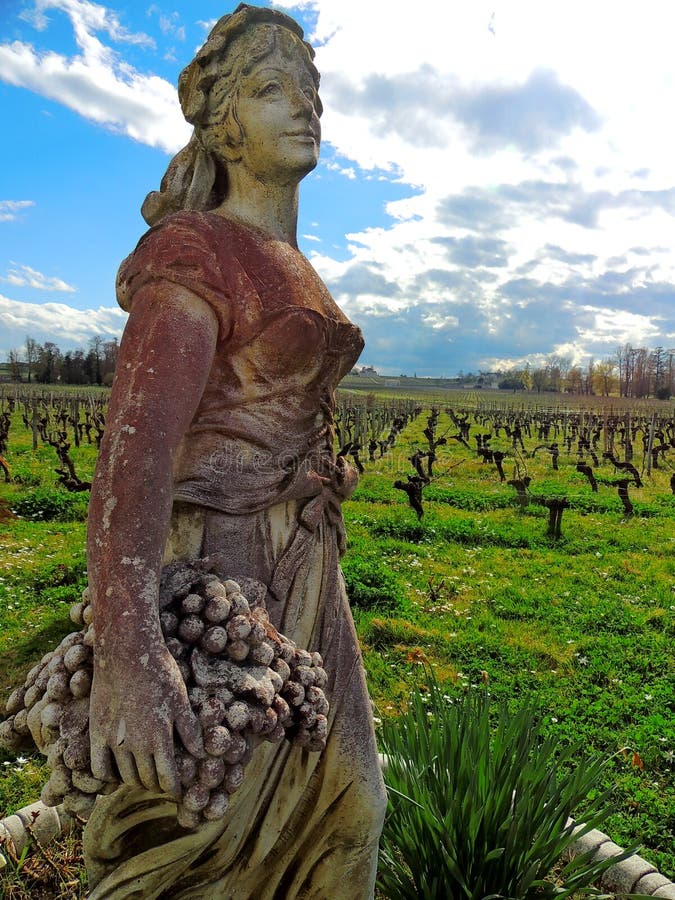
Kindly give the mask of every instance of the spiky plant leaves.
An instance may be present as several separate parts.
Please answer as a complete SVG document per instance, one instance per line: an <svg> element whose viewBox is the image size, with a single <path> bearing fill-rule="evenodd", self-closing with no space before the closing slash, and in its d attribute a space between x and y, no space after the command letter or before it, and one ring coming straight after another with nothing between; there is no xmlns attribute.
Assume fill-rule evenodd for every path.
<svg viewBox="0 0 675 900"><path fill-rule="evenodd" d="M584 759L580 746L559 748L554 740L544 738L531 709L510 712L504 705L494 709L487 690L473 690L460 700L450 701L429 672L426 686L413 692L407 711L397 719L383 721L381 744L387 760L385 777L390 790L390 805L383 833L378 884L389 900L529 900L575 896L602 896L596 885L605 869L636 851L634 847L612 860L594 861L589 854L578 855L562 866L563 856L580 836L601 825L611 811L610 792L592 793L609 759ZM576 828L570 818L581 805L585 825ZM557 866L555 882L550 876Z"/></svg>

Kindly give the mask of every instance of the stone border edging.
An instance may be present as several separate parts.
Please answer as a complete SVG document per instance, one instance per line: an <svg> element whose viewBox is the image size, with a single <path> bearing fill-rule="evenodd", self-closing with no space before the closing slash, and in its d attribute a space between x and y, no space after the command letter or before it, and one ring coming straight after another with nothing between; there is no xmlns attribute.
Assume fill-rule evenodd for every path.
<svg viewBox="0 0 675 900"><path fill-rule="evenodd" d="M617 893L639 893L659 898L669 898L675 900L675 885L667 878L659 873L653 865L638 855L633 855L611 867L603 874L600 884L603 889ZM623 850L606 835L597 829L593 829L577 841L570 850L570 855L592 852L594 860L603 860L619 855Z"/></svg>
<svg viewBox="0 0 675 900"><path fill-rule="evenodd" d="M65 812L62 806L54 807L47 807L40 801L36 801L6 818L0 820L0 872L7 866L7 860L2 852L4 842L11 845L12 851L16 856L20 856L30 839L34 838L41 845L47 844L59 836L71 830L75 820Z"/></svg>

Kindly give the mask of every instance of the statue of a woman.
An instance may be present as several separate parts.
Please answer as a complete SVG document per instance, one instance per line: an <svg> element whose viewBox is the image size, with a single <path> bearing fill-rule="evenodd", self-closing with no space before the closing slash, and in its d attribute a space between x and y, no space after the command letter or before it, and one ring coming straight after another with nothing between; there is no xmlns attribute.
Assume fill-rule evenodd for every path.
<svg viewBox="0 0 675 900"><path fill-rule="evenodd" d="M172 160L159 192L149 195L142 210L151 227L119 270L118 299L129 312L91 502L87 559L96 638L90 719L92 770L100 778L125 782L115 793L99 799L85 831L85 853L94 900L102 898L284 898L372 897L379 835L386 803L361 659L339 565L344 535L340 504L354 489L355 473L333 453L334 389L363 349L360 331L347 320L295 243L299 181L316 166L320 141L318 75L299 26L282 13L243 5L220 20L179 81L180 104L195 130L189 145ZM201 734L179 671L162 638L158 609L158 580L164 563L206 557L222 559L223 577L256 579L267 587L266 604L273 625L299 645L321 653L330 679L326 690L331 706L326 750L317 755L286 742L258 747L224 817L191 831L177 824L175 799L181 795L174 754L174 732L193 755L203 755Z"/></svg>

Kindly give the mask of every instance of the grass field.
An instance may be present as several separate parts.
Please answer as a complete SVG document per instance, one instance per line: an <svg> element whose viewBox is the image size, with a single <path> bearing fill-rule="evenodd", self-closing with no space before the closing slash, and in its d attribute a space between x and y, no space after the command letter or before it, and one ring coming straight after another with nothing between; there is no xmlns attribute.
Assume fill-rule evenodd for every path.
<svg viewBox="0 0 675 900"><path fill-rule="evenodd" d="M604 829L622 846L641 840L642 854L673 880L675 876L675 498L670 487L675 450L630 494L635 513L627 518L612 483L618 475L607 461L594 469L600 486L596 494L576 467L577 455L561 446L558 471L553 470L550 453L515 455L504 432L492 439L491 447L510 453L503 462L507 480L528 473L531 496L567 498L560 539L547 536L548 509L533 502L520 509L513 486L500 482L496 469L456 440L438 448L433 480L424 490L424 517L419 520L393 482L413 472L407 457L425 446L426 407L383 458L367 463L358 490L344 508L350 544L343 565L361 641L370 688L380 718L397 714L430 664L451 697L487 680L493 696L536 709L546 730L564 745L581 741L587 753L615 754L606 776L616 786L615 813ZM32 451L30 437L15 412L6 458L18 483L0 484L0 693L20 683L29 667L72 628L67 612L86 582L84 551L84 496L53 489L56 456L49 446ZM0 754L0 816L36 797L45 772L38 759L19 760ZM85 445L71 452L81 479L92 476L96 448ZM443 407L461 402L455 396L439 399L438 435L457 431ZM540 441L524 438L528 452ZM636 447L635 464L640 469L642 458ZM38 518L48 507L50 520Z"/></svg>
<svg viewBox="0 0 675 900"><path fill-rule="evenodd" d="M371 691L382 716L392 714L405 703L416 669L428 661L448 683L449 696L486 677L495 696L536 707L550 732L563 744L583 741L589 752L617 753L609 774L616 785L616 813L606 828L619 844L642 839L645 854L672 878L675 874L675 558L675 499L669 488L670 471L655 471L642 489L633 493L635 516L626 518L614 490L601 486L597 495L561 453L560 471L552 472L550 460L526 460L533 490L549 496L564 493L572 506L563 514L561 539L547 537L547 509L534 505L516 509L513 488L499 482L494 467L485 465L460 445L448 448L438 463L439 477L425 490L425 515L420 523L392 485L394 470L405 471L411 450L422 444L423 421L408 427L395 451L399 465L386 458L371 465L345 511L350 547L344 562L349 588L358 601L362 572L383 587L377 608L355 609ZM612 480L611 466L596 470ZM507 479L515 474L505 460Z"/></svg>

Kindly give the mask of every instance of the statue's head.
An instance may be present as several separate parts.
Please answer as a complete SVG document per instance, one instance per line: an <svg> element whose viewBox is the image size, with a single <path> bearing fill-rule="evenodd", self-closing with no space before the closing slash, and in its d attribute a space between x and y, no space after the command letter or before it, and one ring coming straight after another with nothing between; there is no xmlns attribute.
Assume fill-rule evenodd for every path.
<svg viewBox="0 0 675 900"><path fill-rule="evenodd" d="M316 117L323 111L318 94L319 74L313 62L314 50L303 39L303 31L295 21L277 10L249 6L242 3L234 12L223 17L216 23L206 42L189 65L180 74L178 86L179 100L186 120L194 126L194 134L188 145L173 158L162 181L160 191L149 194L141 211L149 224L154 224L166 215L180 209L212 210L221 203L227 193L227 164L237 158L237 153L246 140L246 133L238 114L240 92L248 77L268 58L281 59L298 73L298 79L308 86L304 89Z"/></svg>
<svg viewBox="0 0 675 900"><path fill-rule="evenodd" d="M241 3L235 12L221 18L212 30L207 41L190 64L180 74L178 86L179 100L186 119L197 128L207 127L215 122L227 120L234 133L239 130L236 121L236 102L241 79L266 57L277 53L305 68L312 80L318 97L319 75L313 63L314 51L303 39L303 31L293 19L273 9L252 7Z"/></svg>

